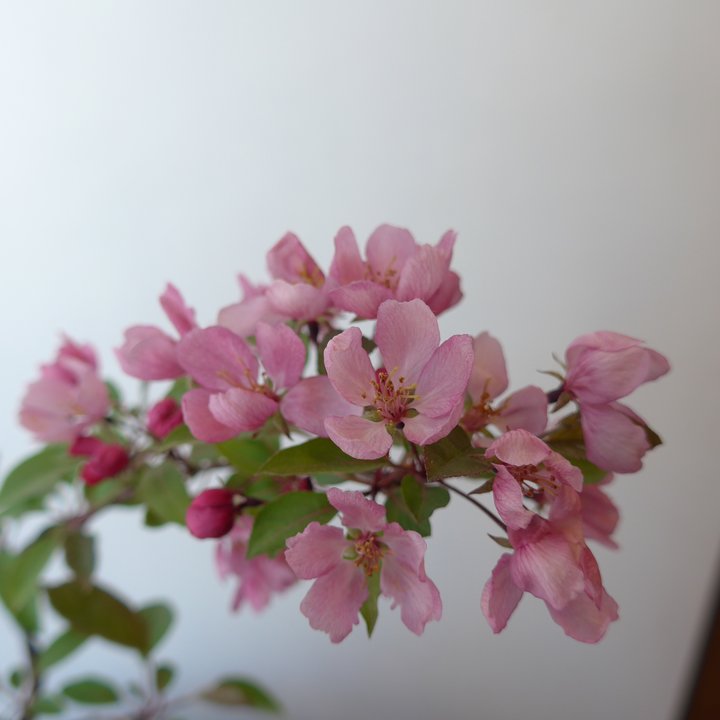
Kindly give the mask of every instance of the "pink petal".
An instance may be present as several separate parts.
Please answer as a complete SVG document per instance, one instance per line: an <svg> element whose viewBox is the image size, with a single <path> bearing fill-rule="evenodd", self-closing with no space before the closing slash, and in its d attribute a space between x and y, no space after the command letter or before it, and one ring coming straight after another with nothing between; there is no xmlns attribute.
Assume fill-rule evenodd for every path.
<svg viewBox="0 0 720 720"><path fill-rule="evenodd" d="M372 319L376 318L379 306L385 301L393 297L392 291L386 287L371 281L356 281L330 291L330 302L339 309L354 313L360 318Z"/></svg>
<svg viewBox="0 0 720 720"><path fill-rule="evenodd" d="M385 224L380 226L371 234L366 247L366 256L373 273L379 278L393 279L401 271L405 264L417 251L418 247L410 232L405 229Z"/></svg>
<svg viewBox="0 0 720 720"><path fill-rule="evenodd" d="M582 517L584 532L586 538L595 540L610 548L618 548L617 544L611 537L617 527L619 520L619 510L605 492L599 487L595 485L587 485L580 496L582 508Z"/></svg>
<svg viewBox="0 0 720 720"><path fill-rule="evenodd" d="M116 356L124 372L133 377L144 380L154 380L175 379L185 374L177 359L176 352L177 342L158 328L151 326L132 326L125 331L123 345L115 350Z"/></svg>
<svg viewBox="0 0 720 720"><path fill-rule="evenodd" d="M451 271L446 273L438 289L426 302L433 312L437 315L439 315L459 303L463 296L460 286L460 279L457 273Z"/></svg>
<svg viewBox="0 0 720 720"><path fill-rule="evenodd" d="M412 405L419 413L433 417L444 416L454 411L458 405L462 405L467 384L473 365L472 338L468 335L454 335L443 343L433 352L418 378L416 392L417 398Z"/></svg>
<svg viewBox="0 0 720 720"><path fill-rule="evenodd" d="M328 294L324 288L302 283L291 284L282 280L275 280L267 291L267 296L274 311L284 316L299 320L313 320L322 315L328 305Z"/></svg>
<svg viewBox="0 0 720 720"><path fill-rule="evenodd" d="M276 388L289 388L297 384L302 374L305 365L306 351L303 343L293 330L286 325L271 326L262 322L257 324L256 333L257 348L264 368L272 380Z"/></svg>
<svg viewBox="0 0 720 720"><path fill-rule="evenodd" d="M406 417L404 420L404 426L403 433L408 440L418 445L427 445L436 442L446 436L457 426L463 411L462 405L458 405L454 411L445 416L435 418L424 415L418 415L412 418Z"/></svg>
<svg viewBox="0 0 720 720"><path fill-rule="evenodd" d="M576 363L582 353L588 350L598 350L606 352L615 352L622 351L626 349L643 345L643 341L633 337L610 331L599 331L583 335L575 339L568 347L566 351L566 361L569 368Z"/></svg>
<svg viewBox="0 0 720 720"><path fill-rule="evenodd" d="M331 572L337 565L348 562L343 559L343 555L349 547L349 541L345 539L343 531L337 527L311 522L304 531L288 539L286 543L285 559L297 577L303 579L316 578Z"/></svg>
<svg viewBox="0 0 720 720"><path fill-rule="evenodd" d="M617 403L610 405L597 405L583 404L581 410L581 421L588 460L606 470L621 473L632 473L642 469L642 457L650 448L645 430L627 415L623 406Z"/></svg>
<svg viewBox="0 0 720 720"><path fill-rule="evenodd" d="M500 517L512 529L526 528L536 514L524 508L522 489L516 479L509 473L505 467L499 466L493 484L493 498Z"/></svg>
<svg viewBox="0 0 720 720"><path fill-rule="evenodd" d="M578 494L583 488L583 475L579 468L573 465L563 456L555 452L551 452L545 461L545 466L556 479L575 490Z"/></svg>
<svg viewBox="0 0 720 720"><path fill-rule="evenodd" d="M334 388L344 399L353 404L363 407L372 404L374 396L373 383L375 379L375 372L371 364L367 353L362 346L362 332L356 327L352 327L331 339L324 352L324 360L328 376Z"/></svg>
<svg viewBox="0 0 720 720"><path fill-rule="evenodd" d="M185 335L197 326L194 309L187 306L182 296L175 286L168 282L165 292L160 297L160 304L171 322L181 336Z"/></svg>
<svg viewBox="0 0 720 720"><path fill-rule="evenodd" d="M548 416L548 403L546 394L538 386L528 386L508 396L500 408L499 414L491 422L505 432L514 429L523 429L535 435L541 434L546 428Z"/></svg>
<svg viewBox="0 0 720 720"><path fill-rule="evenodd" d="M184 369L203 387L213 390L224 390L235 386L247 387L256 380L258 373L258 363L249 347L242 338L226 328L216 326L203 329L196 329L187 334L179 343L177 349L178 360Z"/></svg>
<svg viewBox="0 0 720 720"><path fill-rule="evenodd" d="M407 302L388 300L382 304L378 310L377 326L375 340L379 349L386 369L404 380L400 380L400 384L410 384L417 381L421 372L440 343L440 337L437 318L422 300L414 300Z"/></svg>
<svg viewBox="0 0 720 720"><path fill-rule="evenodd" d="M81 344L76 342L66 335L62 335L63 343L58 351L57 358L57 362L64 365L69 361L73 363L73 367L83 367L85 370L96 371L99 367L96 354L94 348L88 344Z"/></svg>
<svg viewBox="0 0 720 720"><path fill-rule="evenodd" d="M655 380L669 372L670 368L669 362L665 356L651 349L646 349L649 362L649 366L647 375L645 379L646 382Z"/></svg>
<svg viewBox="0 0 720 720"><path fill-rule="evenodd" d="M388 552L383 559L380 580L382 594L393 599L393 607L400 604L402 621L414 634L421 635L427 623L432 620L440 620L442 613L442 602L436 586L426 575L424 568L425 541L415 532L403 530L397 523L391 523L385 530L381 540L388 546Z"/></svg>
<svg viewBox="0 0 720 720"><path fill-rule="evenodd" d="M238 432L218 421L210 411L209 402L213 394L205 389L194 389L185 393L182 399L182 407L184 420L193 436L205 442L214 443L226 441L236 436Z"/></svg>
<svg viewBox="0 0 720 720"><path fill-rule="evenodd" d="M515 585L512 579L510 568L511 554L505 554L501 556L483 590L481 604L483 613L494 633L500 633L506 626L508 621L523 595L523 591Z"/></svg>
<svg viewBox="0 0 720 720"><path fill-rule="evenodd" d="M276 311L272 306L267 296L263 294L247 298L241 302L230 305L221 309L218 315L218 325L225 327L244 338L254 335L257 324L261 321L273 324L284 322L290 318Z"/></svg>
<svg viewBox="0 0 720 720"><path fill-rule="evenodd" d="M340 285L346 285L354 281L361 280L365 277L365 265L361 258L354 232L346 226L339 230L334 240L335 252L328 275Z"/></svg>
<svg viewBox="0 0 720 720"><path fill-rule="evenodd" d="M346 491L336 488L330 488L327 493L327 497L330 503L340 512L342 523L345 527L372 533L382 530L386 525L386 512L383 506L365 497L359 491Z"/></svg>
<svg viewBox="0 0 720 720"><path fill-rule="evenodd" d="M557 609L548 604L548 609L554 621L561 626L567 635L581 642L594 644L600 641L604 636L610 623L618 619L618 604L604 589L599 607L587 594L582 593L568 603L561 609Z"/></svg>
<svg viewBox="0 0 720 720"><path fill-rule="evenodd" d="M403 301L418 298L424 301L431 297L439 288L447 271L447 259L442 251L425 244L406 262L400 273L396 293L396 299Z"/></svg>
<svg viewBox="0 0 720 720"><path fill-rule="evenodd" d="M209 400L209 409L213 416L221 423L234 430L236 434L243 432L252 432L261 428L270 417L277 411L278 402L262 393L240 388L230 388L229 390L212 394Z"/></svg>
<svg viewBox="0 0 720 720"><path fill-rule="evenodd" d="M310 283L314 285L322 284L324 276L318 265L295 234L287 233L267 254L267 266L272 277L290 283Z"/></svg>
<svg viewBox="0 0 720 720"><path fill-rule="evenodd" d="M300 610L308 619L312 628L328 633L332 642L337 643L344 639L359 621L359 611L368 596L367 582L364 573L350 561L344 561L336 566L329 572L316 580L301 603Z"/></svg>
<svg viewBox="0 0 720 720"><path fill-rule="evenodd" d="M490 401L503 393L508 388L508 378L503 350L498 340L485 331L474 338L473 342L474 358L474 363L468 386L468 391L474 403L482 402L485 393Z"/></svg>
<svg viewBox="0 0 720 720"><path fill-rule="evenodd" d="M281 400L280 409L286 420L301 429L321 437L327 437L324 422L327 417L336 416L358 415L362 414L362 408L349 403L336 392L327 376L315 376L302 380L289 391Z"/></svg>
<svg viewBox="0 0 720 720"><path fill-rule="evenodd" d="M330 439L347 454L358 459L376 459L385 456L392 446L392 438L383 422L374 422L365 418L356 416L347 416L345 417L330 417L325 420L325 428Z"/></svg>
<svg viewBox="0 0 720 720"><path fill-rule="evenodd" d="M551 606L558 609L563 607L584 590L584 577L577 565L571 546L562 536L551 533L537 541L517 548L512 558L511 570L513 581L519 588L544 600Z"/></svg>
<svg viewBox="0 0 720 720"><path fill-rule="evenodd" d="M541 440L525 430L519 429L509 431L493 442L488 448L485 454L487 458L495 458L509 465L517 466L530 465L540 465L550 454L552 450Z"/></svg>

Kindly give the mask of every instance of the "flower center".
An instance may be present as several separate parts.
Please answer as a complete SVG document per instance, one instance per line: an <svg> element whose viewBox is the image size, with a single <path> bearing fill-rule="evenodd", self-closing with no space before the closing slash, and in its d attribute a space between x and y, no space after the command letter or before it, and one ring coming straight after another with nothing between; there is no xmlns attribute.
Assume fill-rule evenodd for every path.
<svg viewBox="0 0 720 720"><path fill-rule="evenodd" d="M355 565L363 569L366 575L369 577L379 570L381 560L386 551L386 547L379 540L376 534L372 533L364 533L355 540L354 547L356 555L353 561Z"/></svg>
<svg viewBox="0 0 720 720"><path fill-rule="evenodd" d="M384 270L376 270L371 267L369 263L366 266L366 278L375 283L394 291L396 289L398 282L398 271L394 269L395 258L393 258Z"/></svg>
<svg viewBox="0 0 720 720"><path fill-rule="evenodd" d="M373 401L374 406L382 418L387 422L398 423L406 416L408 408L417 397L415 393L416 385L405 385L405 379L402 375L398 379L397 387L390 373L384 368L380 368L375 373L375 380L371 381L375 393Z"/></svg>
<svg viewBox="0 0 720 720"><path fill-rule="evenodd" d="M518 481L525 496L531 498L535 498L544 494L552 495L556 494L560 484L556 477L546 469L533 465L514 466L506 465L506 468L514 478Z"/></svg>
<svg viewBox="0 0 720 720"><path fill-rule="evenodd" d="M492 406L490 397L488 393L483 393L481 400L467 411L463 418L463 426L470 432L475 432L480 430L493 421L493 418L499 415L499 411L495 410Z"/></svg>

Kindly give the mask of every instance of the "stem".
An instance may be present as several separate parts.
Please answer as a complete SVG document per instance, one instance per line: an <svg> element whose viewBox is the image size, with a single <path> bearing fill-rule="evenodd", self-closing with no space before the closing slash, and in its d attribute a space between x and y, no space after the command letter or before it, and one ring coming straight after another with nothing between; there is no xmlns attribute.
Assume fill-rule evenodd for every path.
<svg viewBox="0 0 720 720"><path fill-rule="evenodd" d="M464 492L458 488L448 483L444 480L438 480L437 482L452 492L464 498L478 508L504 531L507 532L507 525L491 511L470 495Z"/></svg>
<svg viewBox="0 0 720 720"><path fill-rule="evenodd" d="M22 720L33 720L35 714L33 710L33 706L36 700L41 687L41 678L38 666L39 653L33 637L29 634L25 634L25 646L28 658L28 665L30 673L30 681L28 686L27 695L22 706Z"/></svg>

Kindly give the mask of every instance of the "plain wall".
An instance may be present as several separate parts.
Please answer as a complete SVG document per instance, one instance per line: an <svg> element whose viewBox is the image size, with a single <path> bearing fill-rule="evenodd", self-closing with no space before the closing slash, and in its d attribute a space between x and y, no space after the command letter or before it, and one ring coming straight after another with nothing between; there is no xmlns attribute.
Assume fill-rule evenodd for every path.
<svg viewBox="0 0 720 720"><path fill-rule="evenodd" d="M386 604L371 642L360 627L338 647L310 628L297 608L307 584L277 599L262 616L229 614L230 588L219 583L212 562L212 544L195 541L179 529L143 530L138 512L119 511L95 524L102 537L100 577L136 602L171 597L181 620L163 653L179 664L181 692L226 672L252 674L279 694L292 720L409 719L664 720L674 718L704 625L718 559L720 482L717 471L720 269L718 3L695 0L488 2L7 2L0 3L0 319L1 345L0 444L3 471L34 446L15 418L24 387L56 349L61 331L97 344L108 376L119 373L112 351L130 323L165 323L156 300L168 279L175 282L208 325L219 307L237 299L236 271L264 279L264 252L290 228L327 267L336 229L350 223L363 241L381 221L409 227L421 242L435 242L448 226L460 232L454 264L463 275L465 302L441 319L442 333L491 331L504 343L513 386L552 382L538 373L580 333L607 328L644 338L673 362L672 375L635 393L629 403L655 426L666 442L635 476L619 477L611 492L622 509L619 552L597 551L607 588L620 603L621 618L598 647L584 646L566 638L537 599L525 597L504 634L493 636L480 612L480 592L501 550L485 536L493 527L461 499L435 517L427 569L442 591L445 617L415 638ZM130 654L92 642L50 679L51 685L98 668L124 682L140 673ZM7 621L0 622L0 668L10 668L21 648Z"/></svg>

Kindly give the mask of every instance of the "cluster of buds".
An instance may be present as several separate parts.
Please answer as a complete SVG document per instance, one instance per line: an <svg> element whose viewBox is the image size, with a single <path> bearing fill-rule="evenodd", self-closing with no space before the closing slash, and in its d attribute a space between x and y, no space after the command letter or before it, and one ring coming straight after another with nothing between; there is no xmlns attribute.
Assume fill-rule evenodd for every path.
<svg viewBox="0 0 720 720"><path fill-rule="evenodd" d="M668 360L639 340L612 332L594 332L572 341L549 389L531 385L511 393L501 344L487 332L441 339L437 317L461 301L460 278L451 268L456 233L447 232L436 245L419 245L407 230L384 224L369 237L363 258L352 230L342 227L335 239L335 255L326 274L294 234L285 235L266 255L270 281L259 286L240 276L243 299L220 310L214 324L201 326L177 289L169 284L159 300L176 333L145 325L129 327L116 354L125 373L146 382L175 381L168 394L150 407L128 408L107 393L92 349L66 341L57 358L28 389L20 415L22 424L44 442L68 442L70 453L89 457L80 476L90 485L114 476L131 495L144 471L166 463L207 487L187 502L186 526L195 537L216 539L219 572L239 578L235 609L246 603L261 611L273 595L300 580L314 580L299 608L312 625L339 643L362 618L372 632L380 595L390 599L408 628L417 635L442 613L441 593L425 572L425 550L432 512L448 504L451 492L472 501L504 534L494 538L505 549L477 601L494 632L503 630L524 592L544 601L553 620L571 637L590 644L599 641L618 615L616 602L605 589L589 541L613 547L619 512L604 490L615 474L636 472L659 439L642 418L620 401L641 385L669 372Z"/></svg>

